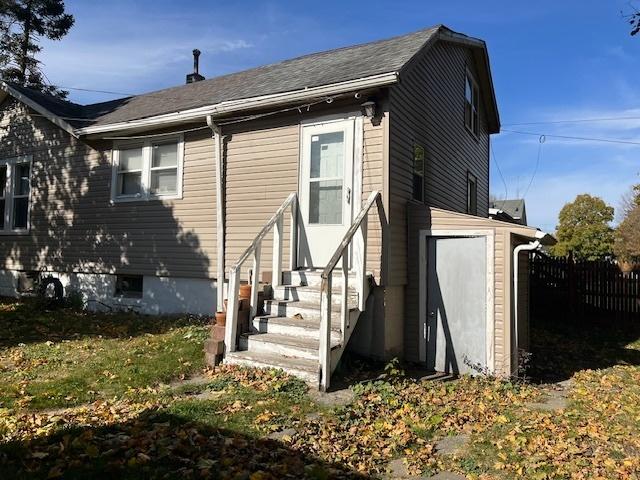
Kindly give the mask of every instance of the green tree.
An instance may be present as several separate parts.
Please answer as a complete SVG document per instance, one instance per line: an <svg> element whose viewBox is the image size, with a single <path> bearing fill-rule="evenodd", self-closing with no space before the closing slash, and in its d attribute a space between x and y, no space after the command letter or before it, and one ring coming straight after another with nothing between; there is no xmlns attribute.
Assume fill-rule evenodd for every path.
<svg viewBox="0 0 640 480"><path fill-rule="evenodd" d="M65 12L65 5L63 0L0 0L0 76L5 80L60 97L65 98L68 93L48 84L41 68L41 62L35 57L42 49L39 43L41 39L59 40L66 35L74 23L74 17Z"/></svg>
<svg viewBox="0 0 640 480"><path fill-rule="evenodd" d="M588 194L581 194L572 202L566 204L559 213L559 222L556 232L558 243L551 248L551 254L558 256L565 256L572 252L574 258L582 260L596 260L612 254L614 241L613 230L610 225L614 217L614 208L606 204L601 198L592 196Z"/></svg>
<svg viewBox="0 0 640 480"><path fill-rule="evenodd" d="M622 209L623 211L623 218L615 232L614 252L617 258L628 265L636 265L640 264L640 183L632 186L628 194L623 197Z"/></svg>
<svg viewBox="0 0 640 480"><path fill-rule="evenodd" d="M619 260L632 264L640 264L640 205L638 205L629 211L616 230L615 235L614 253Z"/></svg>

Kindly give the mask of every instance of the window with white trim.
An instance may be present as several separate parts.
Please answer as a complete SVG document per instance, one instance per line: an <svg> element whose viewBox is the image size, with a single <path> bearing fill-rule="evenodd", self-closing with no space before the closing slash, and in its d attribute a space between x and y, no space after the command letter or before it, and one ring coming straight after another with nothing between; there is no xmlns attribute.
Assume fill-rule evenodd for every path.
<svg viewBox="0 0 640 480"><path fill-rule="evenodd" d="M7 159L0 159L0 213L2 214L0 218L0 233L6 234L26 232L29 230L30 206L31 156L24 156Z"/></svg>
<svg viewBox="0 0 640 480"><path fill-rule="evenodd" d="M170 198L182 198L182 168L184 152L183 136L166 136L137 141L126 141L114 143L113 152L113 166L112 197L113 201L128 201Z"/></svg>
<svg viewBox="0 0 640 480"><path fill-rule="evenodd" d="M465 125L476 137L479 132L479 91L477 83L469 71L467 71L465 78L465 108L464 117Z"/></svg>

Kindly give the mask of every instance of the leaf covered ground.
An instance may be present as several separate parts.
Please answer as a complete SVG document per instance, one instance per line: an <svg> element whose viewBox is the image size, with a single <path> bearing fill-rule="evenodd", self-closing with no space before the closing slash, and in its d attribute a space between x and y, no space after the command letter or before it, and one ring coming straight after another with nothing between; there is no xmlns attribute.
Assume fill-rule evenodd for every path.
<svg viewBox="0 0 640 480"><path fill-rule="evenodd" d="M553 387L551 385L464 377L455 381L417 380L403 375L396 365L376 380L357 383L351 404L330 408L315 403L302 382L277 371L223 367L210 370L203 366L202 342L208 331L203 321L196 318L156 318L131 315L100 315L69 311L45 312L22 303L4 302L0 307L0 478L226 478L255 480L289 478L376 478L385 474L389 461L402 456L411 475L428 475L447 469L478 479L640 479L640 336L629 330L566 331L558 328L531 331L535 340L532 375L547 382L571 379L566 407L553 412L536 408ZM446 456L437 453L438 440L463 433L470 442L456 455ZM285 431L277 440L268 438L272 433Z"/></svg>

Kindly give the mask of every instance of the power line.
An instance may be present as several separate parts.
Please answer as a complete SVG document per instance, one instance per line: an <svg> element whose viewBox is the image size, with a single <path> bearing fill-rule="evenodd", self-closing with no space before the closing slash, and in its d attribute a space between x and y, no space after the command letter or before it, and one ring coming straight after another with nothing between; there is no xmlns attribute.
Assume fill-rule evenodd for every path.
<svg viewBox="0 0 640 480"><path fill-rule="evenodd" d="M539 144L537 158L534 170L532 176L526 189L522 197L525 198L535 178L540 164L542 153L542 148L547 138L543 135L539 139Z"/></svg>
<svg viewBox="0 0 640 480"><path fill-rule="evenodd" d="M611 139L584 137L562 135L539 133L533 132L521 131L506 129L502 129L502 132L514 133L517 134L535 136L539 137L543 136L544 137L564 139L572 140L589 141L601 142L608 143L623 144L634 145L640 146L640 142L630 141L629 140Z"/></svg>
<svg viewBox="0 0 640 480"><path fill-rule="evenodd" d="M511 123L501 124L504 126L518 126L541 125L551 125L555 124L576 123L600 122L607 121L640 120L640 116L629 116L625 117L615 117L597 118L575 119L566 120L548 121L525 122L521 123Z"/></svg>
<svg viewBox="0 0 640 480"><path fill-rule="evenodd" d="M504 177L499 164L495 155L494 146L490 136L490 150L492 157L493 160L497 168L500 177L502 181L505 188L505 200L508 199L508 189L507 184Z"/></svg>

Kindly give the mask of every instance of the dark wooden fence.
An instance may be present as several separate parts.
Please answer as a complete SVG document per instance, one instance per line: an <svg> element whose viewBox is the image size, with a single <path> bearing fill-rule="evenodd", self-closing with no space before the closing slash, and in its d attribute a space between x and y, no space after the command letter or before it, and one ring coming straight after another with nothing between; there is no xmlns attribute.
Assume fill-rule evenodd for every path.
<svg viewBox="0 0 640 480"><path fill-rule="evenodd" d="M612 261L575 261L569 257L562 258L552 257L534 251L530 256L531 311L534 316L550 315L556 318L560 314L576 321L587 319L605 319L640 320L640 271L623 274L616 263Z"/></svg>

